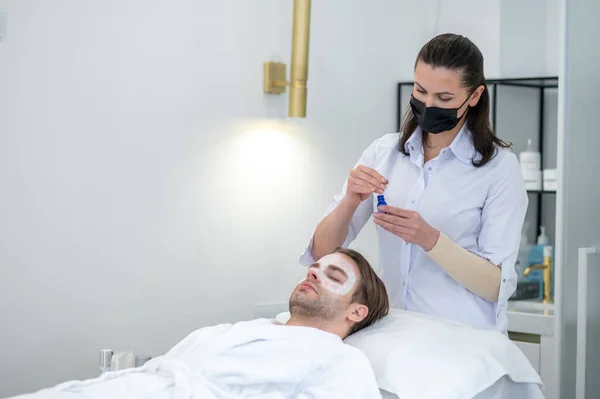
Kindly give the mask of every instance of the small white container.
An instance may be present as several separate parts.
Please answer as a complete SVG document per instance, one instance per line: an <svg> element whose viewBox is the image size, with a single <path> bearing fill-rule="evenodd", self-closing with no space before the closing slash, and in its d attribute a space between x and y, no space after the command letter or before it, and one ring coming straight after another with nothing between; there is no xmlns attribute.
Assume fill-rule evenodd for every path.
<svg viewBox="0 0 600 399"><path fill-rule="evenodd" d="M522 169L541 170L541 155L539 151L534 151L532 145L531 139L528 139L528 142L526 150L522 152L520 152L519 157L519 162Z"/></svg>
<svg viewBox="0 0 600 399"><path fill-rule="evenodd" d="M557 170L555 169L545 169L543 172L543 187L544 191L556 191L557 187Z"/></svg>
<svg viewBox="0 0 600 399"><path fill-rule="evenodd" d="M106 372L111 371L113 355L114 355L114 351L111 349L103 349L100 351L99 362L99 370L100 374L102 374Z"/></svg>
<svg viewBox="0 0 600 399"><path fill-rule="evenodd" d="M117 352L113 354L111 367L111 371L121 370L133 367L134 361L133 351L126 351L124 352Z"/></svg>
<svg viewBox="0 0 600 399"><path fill-rule="evenodd" d="M536 152L521 152L519 155L519 161L522 169L541 170L541 157L540 153Z"/></svg>
<svg viewBox="0 0 600 399"><path fill-rule="evenodd" d="M521 168L526 189L529 190L542 190L542 171L533 169L525 168Z"/></svg>

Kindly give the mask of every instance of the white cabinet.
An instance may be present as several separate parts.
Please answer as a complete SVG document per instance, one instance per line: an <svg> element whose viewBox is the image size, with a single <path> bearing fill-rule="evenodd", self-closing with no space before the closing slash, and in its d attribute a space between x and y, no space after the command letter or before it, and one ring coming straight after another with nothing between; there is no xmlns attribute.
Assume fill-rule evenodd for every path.
<svg viewBox="0 0 600 399"><path fill-rule="evenodd" d="M559 387L555 375L556 359L555 336L541 336L540 355L540 376L545 385L545 391L546 399L559 399L560 396L558 391Z"/></svg>
<svg viewBox="0 0 600 399"><path fill-rule="evenodd" d="M559 399L557 382L554 376L555 360L555 351L556 353L553 323L554 321L553 310L541 310L524 303L519 304L514 302L509 305L509 309L508 316L509 322L508 329L510 338L521 350L541 377L544 387L544 394L546 399Z"/></svg>

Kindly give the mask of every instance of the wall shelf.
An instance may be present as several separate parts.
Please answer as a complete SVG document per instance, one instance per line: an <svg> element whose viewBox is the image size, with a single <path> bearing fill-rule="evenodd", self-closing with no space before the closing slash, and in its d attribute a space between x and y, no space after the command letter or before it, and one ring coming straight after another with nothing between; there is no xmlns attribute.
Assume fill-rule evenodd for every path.
<svg viewBox="0 0 600 399"><path fill-rule="evenodd" d="M556 194L556 191L546 190L527 190L528 193L546 194Z"/></svg>

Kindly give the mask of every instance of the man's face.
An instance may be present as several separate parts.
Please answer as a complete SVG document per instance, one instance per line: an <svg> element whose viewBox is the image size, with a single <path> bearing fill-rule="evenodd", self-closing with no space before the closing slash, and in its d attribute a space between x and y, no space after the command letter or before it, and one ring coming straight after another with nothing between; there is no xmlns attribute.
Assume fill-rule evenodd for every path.
<svg viewBox="0 0 600 399"><path fill-rule="evenodd" d="M344 314L351 304L358 278L358 269L351 258L341 253L333 253L324 257L309 267L306 279L299 283L292 293L290 300L290 312L300 315L321 318L331 320Z"/></svg>

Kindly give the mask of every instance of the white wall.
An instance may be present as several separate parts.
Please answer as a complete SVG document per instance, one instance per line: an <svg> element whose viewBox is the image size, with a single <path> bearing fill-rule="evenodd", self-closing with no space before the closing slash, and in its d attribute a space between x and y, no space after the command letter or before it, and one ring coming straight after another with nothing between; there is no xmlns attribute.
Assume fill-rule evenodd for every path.
<svg viewBox="0 0 600 399"><path fill-rule="evenodd" d="M499 69L500 77L517 77L558 75L558 43L559 39L558 24L559 13L558 0L530 0L525 2L516 0L500 0L500 34Z"/></svg>
<svg viewBox="0 0 600 399"><path fill-rule="evenodd" d="M6 38L0 45L0 258L2 273L0 281L0 396L33 390L68 379L95 375L98 349L105 347L159 355L188 332L203 325L250 318L255 302L286 301L291 289L303 273L295 261L328 202L363 149L376 137L394 129L395 82L410 78L414 56L426 38L413 33L425 23L418 2L313 2L308 120L280 122L285 126L259 123L263 117L285 116L287 96L273 98L262 95L262 62L269 59L289 61L292 2L276 0L235 1L57 0L0 0L6 12ZM376 261L375 240L367 234L357 246Z"/></svg>
<svg viewBox="0 0 600 399"><path fill-rule="evenodd" d="M262 62L269 59L289 62L292 1L270 0L100 0L0 0L6 12L6 39L0 43L0 313L0 397L41 388L67 379L92 377L96 372L98 350L104 347L159 355L192 330L205 325L251 318L255 303L286 301L291 290L303 273L296 260L328 203L364 148L374 139L395 129L396 82L411 79L414 59L421 46L436 33L449 30L469 35L485 53L487 76L494 77L499 70L500 26L498 1L484 4L476 0L446 1L361 1L333 0L313 2L307 120L286 120L287 96L271 97L262 94ZM376 264L378 260L374 230L370 224L355 246Z"/></svg>
<svg viewBox="0 0 600 399"><path fill-rule="evenodd" d="M479 2L471 0L437 0L433 1L423 2L423 8L427 15L428 22L423 29L425 36L429 37L438 34L450 32L464 35L473 41L485 55L484 72L487 78L495 78L499 76L500 70L500 57L501 23L500 12L502 0ZM433 22L433 29L429 28Z"/></svg>
<svg viewBox="0 0 600 399"><path fill-rule="evenodd" d="M554 76L558 75L558 0L533 0L525 2L514 0L500 0L500 44L499 77L519 77ZM500 87L498 91L498 115L497 134L513 143L515 153L526 150L527 139L531 138L534 148L539 150L539 90L530 88ZM557 89L547 89L545 93L545 117L544 122L545 130L543 154L544 158L543 168L555 168L557 151ZM554 243L555 216L556 212L555 197L551 195L543 195L541 225L545 226L550 240ZM526 220L529 224L528 234L530 242L534 242L537 235L536 214L538 195L530 195L530 205Z"/></svg>
<svg viewBox="0 0 600 399"><path fill-rule="evenodd" d="M546 31L545 35L546 39L546 74L554 76L558 76L559 72L559 27L560 7L559 0L547 0L546 5Z"/></svg>
<svg viewBox="0 0 600 399"><path fill-rule="evenodd" d="M546 0L530 0L525 2L517 0L501 0L500 12L501 16L500 68L501 77L515 77L542 76L546 74Z"/></svg>

